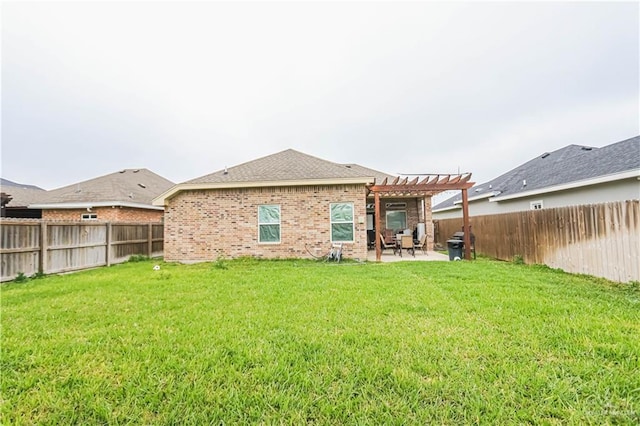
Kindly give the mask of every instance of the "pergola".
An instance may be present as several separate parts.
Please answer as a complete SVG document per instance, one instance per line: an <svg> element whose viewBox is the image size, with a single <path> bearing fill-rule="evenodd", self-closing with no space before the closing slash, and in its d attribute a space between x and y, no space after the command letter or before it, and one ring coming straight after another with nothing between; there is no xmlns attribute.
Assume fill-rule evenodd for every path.
<svg viewBox="0 0 640 426"><path fill-rule="evenodd" d="M464 258L470 261L471 255L470 234L468 200L467 190L473 186L476 182L470 182L471 173L454 175L421 175L426 177L421 180L417 177L409 181L409 178L403 178L397 177L390 182L386 178L380 183L375 183L367 186L368 194L374 193L375 207L376 226L377 233L381 229L380 200L381 197L421 197L431 196L447 190L462 190L462 196L463 226L464 236ZM375 237L376 245L376 260L380 262L382 252L380 239Z"/></svg>

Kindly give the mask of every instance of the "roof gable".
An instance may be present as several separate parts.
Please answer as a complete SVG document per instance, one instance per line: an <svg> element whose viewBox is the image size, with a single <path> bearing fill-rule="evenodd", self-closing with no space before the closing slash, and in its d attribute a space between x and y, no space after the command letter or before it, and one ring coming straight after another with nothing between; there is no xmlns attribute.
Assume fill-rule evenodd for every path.
<svg viewBox="0 0 640 426"><path fill-rule="evenodd" d="M532 191L600 177L640 169L640 136L629 139L600 148L575 145L569 145L550 153L545 153L525 163L490 181L472 187L469 191L469 198L494 196L490 193L504 197ZM460 193L432 207L436 210L452 207L462 199Z"/></svg>

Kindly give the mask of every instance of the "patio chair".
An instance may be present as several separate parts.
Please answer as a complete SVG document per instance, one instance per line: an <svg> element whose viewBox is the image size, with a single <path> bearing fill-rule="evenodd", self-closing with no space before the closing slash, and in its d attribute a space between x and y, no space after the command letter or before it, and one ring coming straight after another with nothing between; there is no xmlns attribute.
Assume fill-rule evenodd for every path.
<svg viewBox="0 0 640 426"><path fill-rule="evenodd" d="M389 246L396 243L395 237L393 234L393 229L384 229L382 234L385 243Z"/></svg>
<svg viewBox="0 0 640 426"><path fill-rule="evenodd" d="M427 253L425 249L426 241L426 234L424 234L418 241L414 242L414 247L413 245L414 252L415 254L415 250L421 250L423 254L425 254L426 256Z"/></svg>
<svg viewBox="0 0 640 426"><path fill-rule="evenodd" d="M392 249L395 256L396 252L396 248L395 244L387 244L383 235L380 233L379 235L381 243L382 248L382 252L384 252L385 249Z"/></svg>
<svg viewBox="0 0 640 426"><path fill-rule="evenodd" d="M404 249L411 253L415 258L415 253L413 239L412 235L408 234L404 234L400 236L400 256L402 256L402 250Z"/></svg>

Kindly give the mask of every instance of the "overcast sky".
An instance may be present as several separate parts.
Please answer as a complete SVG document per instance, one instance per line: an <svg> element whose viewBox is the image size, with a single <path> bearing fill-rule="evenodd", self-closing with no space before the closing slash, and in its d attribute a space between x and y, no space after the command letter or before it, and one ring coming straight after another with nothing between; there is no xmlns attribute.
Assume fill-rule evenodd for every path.
<svg viewBox="0 0 640 426"><path fill-rule="evenodd" d="M400 3L338 2L304 3L239 2L2 2L2 178L51 189L128 168L147 168L177 183L290 148L339 163L356 163L393 174L473 172L473 180L481 184L538 155L573 143L600 147L640 134L639 80L640 70L640 14L638 2L486 2L457 3L421 2Z"/></svg>

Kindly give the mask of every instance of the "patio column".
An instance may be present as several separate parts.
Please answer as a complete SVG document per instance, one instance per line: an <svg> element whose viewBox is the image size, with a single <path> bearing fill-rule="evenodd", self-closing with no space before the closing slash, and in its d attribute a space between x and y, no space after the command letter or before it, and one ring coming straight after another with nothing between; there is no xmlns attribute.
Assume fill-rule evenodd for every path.
<svg viewBox="0 0 640 426"><path fill-rule="evenodd" d="M434 237L432 216L431 203L432 198L431 195L426 195L423 200L424 208L424 218L425 232L427 236L427 250L432 251L434 247Z"/></svg>

